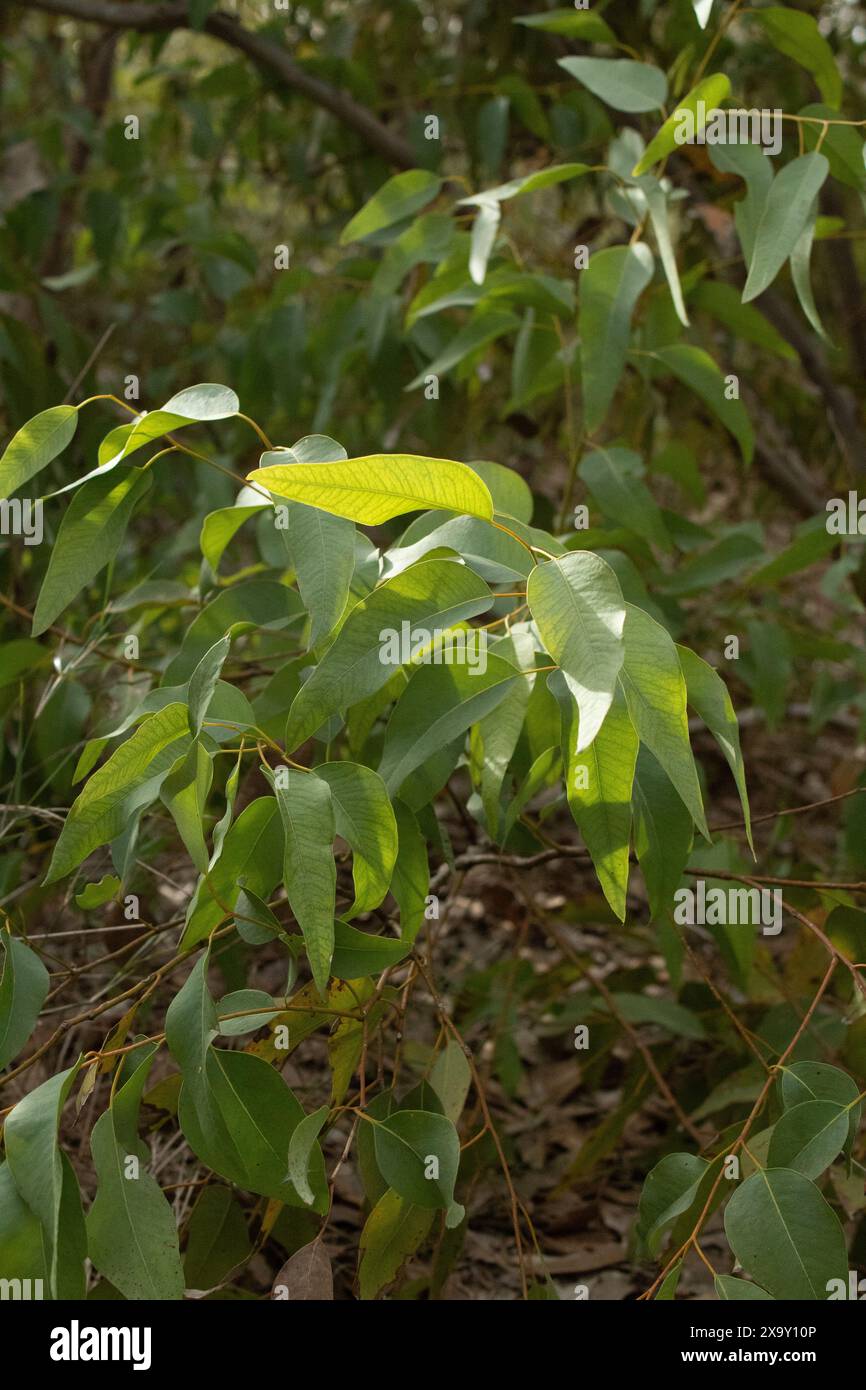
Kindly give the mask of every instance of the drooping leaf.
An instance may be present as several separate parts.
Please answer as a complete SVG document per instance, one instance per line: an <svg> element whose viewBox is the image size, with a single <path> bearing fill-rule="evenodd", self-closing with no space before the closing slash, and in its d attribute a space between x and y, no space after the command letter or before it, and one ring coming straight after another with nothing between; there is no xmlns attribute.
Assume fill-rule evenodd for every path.
<svg viewBox="0 0 866 1390"><path fill-rule="evenodd" d="M362 1300L372 1299L395 1279L406 1259L417 1250L429 1232L434 1219L434 1211L409 1202L395 1190L389 1189L380 1198L368 1217L360 1236L361 1258L359 1268L360 1294Z"/></svg>
<svg viewBox="0 0 866 1390"><path fill-rule="evenodd" d="M190 1218L187 1230L187 1243L184 1258L184 1276L187 1287L196 1290L207 1290L217 1285L253 1253L243 1211L230 1189L218 1184L210 1184L203 1189Z"/></svg>
<svg viewBox="0 0 866 1390"><path fill-rule="evenodd" d="M678 644L677 652L687 689L687 701L711 731L732 772L742 806L747 840L753 850L749 802L745 774L745 766L740 745L738 721L725 683L714 669L686 647Z"/></svg>
<svg viewBox="0 0 866 1390"><path fill-rule="evenodd" d="M751 11L752 17L761 25L770 41L782 54L793 59L813 75L825 102L832 106L838 106L841 100L842 82L831 47L821 32L817 20L812 15L784 6L771 6Z"/></svg>
<svg viewBox="0 0 866 1390"><path fill-rule="evenodd" d="M63 517L39 594L33 619L32 635L37 636L50 627L78 593L115 557L122 543L130 517L137 503L151 485L152 475L140 469L130 469L123 472L94 477L79 489Z"/></svg>
<svg viewBox="0 0 866 1390"><path fill-rule="evenodd" d="M639 455L630 450L615 446L610 448L600 447L585 456L579 466L578 473L612 522L626 527L664 551L672 547L661 513L648 489L641 480L644 473L644 467Z"/></svg>
<svg viewBox="0 0 866 1390"><path fill-rule="evenodd" d="M617 677L624 660L623 634L626 608L616 575L606 562L589 551L574 551L560 559L544 562L533 570L527 584L527 600L546 649L561 668L570 691L576 701L580 716L575 752L579 754L592 743L612 704Z"/></svg>
<svg viewBox="0 0 866 1390"><path fill-rule="evenodd" d="M454 1126L445 1116L418 1110L399 1110L375 1124L374 1137L376 1159L386 1182L408 1201L425 1208L452 1208L454 1188L460 1160L459 1140Z"/></svg>
<svg viewBox="0 0 866 1390"><path fill-rule="evenodd" d="M699 782L690 743L686 710L687 690L676 646L666 630L643 610L629 604L623 634L625 653L620 678L631 720L641 740L656 758L677 790L698 828L709 839Z"/></svg>
<svg viewBox="0 0 866 1390"><path fill-rule="evenodd" d="M575 703L566 685L550 680L560 702L563 724L563 742L567 799L576 824L589 851L605 897L620 921L625 921L632 815L632 794L639 741L621 695L616 696L596 736L588 748L578 754L579 716Z"/></svg>
<svg viewBox="0 0 866 1390"><path fill-rule="evenodd" d="M688 344L676 344L653 350L650 356L684 383L701 398L736 439L746 465L751 462L754 451L754 434L748 414L742 402L735 396L726 394L726 380L709 354L702 349Z"/></svg>
<svg viewBox="0 0 866 1390"><path fill-rule="evenodd" d="M184 1279L178 1245L178 1234L172 1209L154 1177L147 1171L151 1152L138 1136L138 1115L142 1094L157 1046L149 1044L139 1052L133 1053L134 1069L115 1094L107 1111L98 1118L91 1134L91 1147L98 1180L96 1195L87 1218L88 1254L97 1268L126 1299L171 1300L183 1297Z"/></svg>
<svg viewBox="0 0 866 1390"><path fill-rule="evenodd" d="M343 761L323 764L315 768L315 775L326 781L330 789L335 819L336 833L346 840L353 852L353 876L355 888L355 901L343 915L348 918L370 911L381 904L389 888L398 849L398 831L393 809L385 786L378 773L360 764Z"/></svg>
<svg viewBox="0 0 866 1390"><path fill-rule="evenodd" d="M813 1183L796 1171L780 1168L758 1170L737 1188L725 1209L725 1229L730 1245L743 1268L776 1299L826 1300L828 1280L838 1278L847 1281L847 1255L844 1234L837 1216Z"/></svg>
<svg viewBox="0 0 866 1390"><path fill-rule="evenodd" d="M767 194L756 230L754 247L749 264L749 273L743 293L743 302L750 302L768 288L796 246L807 224L814 201L829 173L829 163L824 155L814 151L795 159L775 176Z"/></svg>
<svg viewBox="0 0 866 1390"><path fill-rule="evenodd" d="M430 632L444 630L487 609L492 601L488 586L464 566L449 560L428 560L414 566L382 584L351 610L337 637L291 705L286 733L287 749L295 749L324 723L329 716L372 695L386 683L396 668L383 659L383 645L388 633L402 634L406 623L409 634L415 627Z"/></svg>
<svg viewBox="0 0 866 1390"><path fill-rule="evenodd" d="M314 775L289 768L284 771L284 783L275 780L275 794L285 834L283 878L289 903L303 935L315 982L321 994L325 992L333 953L336 882L336 869L332 848L336 831L334 807L328 783Z"/></svg>
<svg viewBox="0 0 866 1390"><path fill-rule="evenodd" d="M305 1117L297 1126L291 1136L288 1155L288 1176L298 1194L305 1203L312 1204L315 1200L315 1194L310 1184L308 1174L311 1157L319 1135L329 1114L329 1108L326 1104Z"/></svg>
<svg viewBox="0 0 866 1390"><path fill-rule="evenodd" d="M816 1179L825 1171L843 1149L848 1135L850 1111L836 1102L818 1099L801 1102L786 1110L774 1126L768 1152L769 1167L792 1169L811 1179Z"/></svg>
<svg viewBox="0 0 866 1390"><path fill-rule="evenodd" d="M70 1068L54 1076L30 1092L16 1104L5 1120L4 1137L7 1163L18 1193L40 1223L52 1299L83 1299L85 1290L84 1261L87 1251L84 1221L77 1179L71 1164L58 1142L58 1128L62 1110L80 1068L80 1060Z"/></svg>
<svg viewBox="0 0 866 1390"><path fill-rule="evenodd" d="M88 780L69 812L54 850L45 883L52 883L73 870L95 849L120 835L135 811L151 802L158 794L163 781L189 741L187 707L179 703L172 703L145 720L138 728Z"/></svg>
<svg viewBox="0 0 866 1390"><path fill-rule="evenodd" d="M402 939L411 943L415 938L424 919L430 877L426 842L420 832L417 820L411 809L398 799L392 802L398 830L398 852L392 876L391 892L399 908Z"/></svg>
<svg viewBox="0 0 866 1390"><path fill-rule="evenodd" d="M33 1030L47 995L50 981L47 970L35 952L8 931L0 931L0 944L4 949L3 973L0 979L0 1072L20 1052Z"/></svg>
<svg viewBox="0 0 866 1390"><path fill-rule="evenodd" d="M691 816L666 773L645 746L640 749L635 774L633 803L635 828L634 838L636 854L646 883L652 917L657 918L670 908L674 894L688 859L693 839L693 825Z"/></svg>
<svg viewBox="0 0 866 1390"><path fill-rule="evenodd" d="M641 241L632 246L618 246L594 253L581 276L579 321L581 373L586 431L592 434L603 421L615 394L626 362L633 312L640 295L653 277L653 258L649 248Z"/></svg>
<svg viewBox="0 0 866 1390"><path fill-rule="evenodd" d="M438 1054L430 1073L430 1083L442 1103L444 1114L455 1126L462 1112L472 1079L471 1071L464 1048L454 1038L448 1038L442 1051Z"/></svg>
<svg viewBox="0 0 866 1390"><path fill-rule="evenodd" d="M379 773L391 795L397 795L408 777L428 759L460 737L471 725L485 716L504 698L513 682L522 678L511 664L491 653L486 656L486 669L482 671L466 665L421 665L414 673L395 707L388 725Z"/></svg>
<svg viewBox="0 0 866 1390"><path fill-rule="evenodd" d="M650 1255L654 1256L658 1253L666 1233L677 1218L691 1206L709 1165L706 1159L687 1153L670 1153L660 1160L649 1173L642 1189L638 1209L636 1233Z"/></svg>

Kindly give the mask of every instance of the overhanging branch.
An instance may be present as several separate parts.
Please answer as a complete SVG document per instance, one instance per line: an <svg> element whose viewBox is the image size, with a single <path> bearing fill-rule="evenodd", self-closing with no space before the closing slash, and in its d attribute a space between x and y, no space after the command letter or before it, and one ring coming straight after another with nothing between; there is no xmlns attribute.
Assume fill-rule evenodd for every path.
<svg viewBox="0 0 866 1390"><path fill-rule="evenodd" d="M309 73L293 60L277 43L245 28L234 18L217 10L209 15L203 27L205 32L247 56L262 73L328 111L362 138L371 149L397 168L411 168L416 161L409 143L386 127L375 115L347 94ZM163 32L190 27L187 0L169 0L165 3L151 4L133 0L46 0L16 0L22 8L100 24L108 28L134 30L141 32Z"/></svg>

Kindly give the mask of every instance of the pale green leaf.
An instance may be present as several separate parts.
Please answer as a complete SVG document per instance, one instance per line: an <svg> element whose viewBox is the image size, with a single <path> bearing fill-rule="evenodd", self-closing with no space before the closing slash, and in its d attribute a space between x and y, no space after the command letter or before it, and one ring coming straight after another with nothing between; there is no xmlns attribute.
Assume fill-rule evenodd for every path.
<svg viewBox="0 0 866 1390"><path fill-rule="evenodd" d="M816 1186L801 1174L785 1168L759 1170L737 1188L725 1209L725 1229L730 1245L741 1265L776 1299L826 1300L828 1281L837 1278L847 1282L848 1262L844 1233L836 1215Z"/></svg>
<svg viewBox="0 0 866 1390"><path fill-rule="evenodd" d="M527 586L527 601L547 652L561 668L581 715L575 753L581 753L593 741L612 703L617 677L624 660L623 634L626 608L616 575L605 561L588 551L574 551L559 559L541 563L531 573Z"/></svg>
<svg viewBox="0 0 866 1390"><path fill-rule="evenodd" d="M424 169L407 170L390 178L347 224L340 237L340 246L362 239L405 219L417 212L434 198L442 185L442 178Z"/></svg>
<svg viewBox="0 0 866 1390"><path fill-rule="evenodd" d="M556 60L561 67L584 86L608 105L619 111L634 113L648 112L662 108L667 100L667 79L661 70L651 65L626 59L607 59L591 57L567 57Z"/></svg>

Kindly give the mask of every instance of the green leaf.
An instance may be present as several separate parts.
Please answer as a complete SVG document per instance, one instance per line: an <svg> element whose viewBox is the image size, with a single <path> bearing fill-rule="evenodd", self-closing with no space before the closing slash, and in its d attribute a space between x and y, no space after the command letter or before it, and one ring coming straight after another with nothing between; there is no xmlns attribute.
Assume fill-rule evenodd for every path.
<svg viewBox="0 0 866 1390"><path fill-rule="evenodd" d="M198 872L204 875L208 867L208 854L204 831L204 814L213 776L213 762L200 742L196 742L177 762L160 786L160 799L172 815L181 838Z"/></svg>
<svg viewBox="0 0 866 1390"><path fill-rule="evenodd" d="M396 668L383 659L383 632L402 633L404 623L432 632L448 628L487 609L493 600L485 583L464 566L450 560L428 560L414 566L382 584L351 610L336 638L306 684L302 686L290 709L286 733L286 749L296 749L333 714L369 697L385 685Z"/></svg>
<svg viewBox="0 0 866 1390"><path fill-rule="evenodd" d="M278 1073L261 1058L251 1053L215 1049L212 1044L218 1030L217 1012L206 983L208 953L204 951L166 1013L166 1041L183 1075L177 1113L182 1131L194 1152L207 1167L241 1188L297 1206L304 1204L285 1176L288 1150L292 1132L305 1116L303 1110ZM316 1195L315 1211L327 1210L328 1199L323 1160L318 1152L310 1178Z"/></svg>
<svg viewBox="0 0 866 1390"><path fill-rule="evenodd" d="M676 1219L692 1205L701 1182L709 1166L706 1159L687 1153L671 1153L662 1158L652 1169L645 1180L639 1201L636 1234L651 1256L657 1256L665 1235Z"/></svg>
<svg viewBox="0 0 866 1390"><path fill-rule="evenodd" d="M201 1123L201 1117L184 1080L178 1111L181 1127L194 1152L205 1165L240 1188L296 1206L307 1206L286 1177L287 1156L292 1135L305 1116L301 1106L278 1073L262 1059L250 1053L209 1048L205 1074L211 1102L233 1139L232 1149L214 1143ZM314 1193L313 1209L320 1214L327 1210L328 1197L324 1163L319 1147L314 1145L307 1176Z"/></svg>
<svg viewBox="0 0 866 1390"><path fill-rule="evenodd" d="M749 264L749 273L743 293L743 303L751 301L768 288L796 246L807 224L813 203L829 172L829 163L823 154L812 152L795 159L777 174L769 188L757 226L753 251Z"/></svg>
<svg viewBox="0 0 866 1390"><path fill-rule="evenodd" d="M235 908L235 925L240 936L251 945L260 945L282 934L282 927L271 909L254 893L245 887L239 891Z"/></svg>
<svg viewBox="0 0 866 1390"><path fill-rule="evenodd" d="M458 200L458 205L475 205L482 209L489 204L498 203L568 181L593 171L591 166L581 163L568 163L560 165L554 165L525 176L520 177L488 190L467 196Z"/></svg>
<svg viewBox="0 0 866 1390"><path fill-rule="evenodd" d="M391 795L396 795L412 773L436 753L445 748L499 704L515 680L522 678L511 664L492 654L487 654L485 671L464 665L421 665L414 673L394 709L386 731L385 742L379 773Z"/></svg>
<svg viewBox="0 0 866 1390"><path fill-rule="evenodd" d="M632 171L635 178L643 175L657 162L664 159L681 145L676 136L688 123L689 133L698 134L704 127L706 116L719 108L722 102L730 95L731 85L727 75L715 73L704 78L681 100L669 118L663 124Z"/></svg>
<svg viewBox="0 0 866 1390"><path fill-rule="evenodd" d="M426 899L429 889L429 866L426 842L419 829L415 814L401 800L394 800L393 807L398 829L398 852L392 876L391 892L399 908L401 936L404 941L413 942L425 917Z"/></svg>
<svg viewBox="0 0 866 1390"><path fill-rule="evenodd" d="M815 1099L802 1102L785 1111L774 1126L768 1152L768 1165L773 1168L789 1168L801 1173L807 1178L816 1179L827 1169L845 1146L849 1128L849 1110L833 1101Z"/></svg>
<svg viewBox="0 0 866 1390"><path fill-rule="evenodd" d="M248 475L248 479L276 494L363 524L377 525L409 511L437 508L493 519L493 503L485 484L475 472L465 464L449 460L402 454L378 454L332 463L281 465L279 450L262 455L263 466Z"/></svg>
<svg viewBox="0 0 866 1390"><path fill-rule="evenodd" d="M292 1133L288 1154L288 1178L303 1201L310 1206L315 1200L315 1193L310 1184L308 1174L317 1139L328 1117L329 1107L325 1105L304 1118Z"/></svg>
<svg viewBox="0 0 866 1390"><path fill-rule="evenodd" d="M315 774L327 783L331 792L337 834L347 841L353 852L354 903L344 914L348 919L380 906L388 891L398 849L398 831L393 809L384 783L378 773L362 765L346 761L326 763L315 768Z"/></svg>
<svg viewBox="0 0 866 1390"><path fill-rule="evenodd" d="M299 592L311 619L310 647L315 647L321 639L335 627L346 606L355 565L355 526L347 519L299 502L287 504L287 527L279 531L285 542L290 562L296 574ZM327 436L312 435L302 438L289 450L279 453L286 462L311 463L343 462L347 451Z"/></svg>
<svg viewBox="0 0 866 1390"><path fill-rule="evenodd" d="M336 869L332 848L336 831L334 807L328 783L316 776L289 768L283 774L285 786L275 780L275 794L283 824L285 839L283 875L288 901L303 935L315 983L321 994L325 992L333 953L336 882Z"/></svg>
<svg viewBox="0 0 866 1390"><path fill-rule="evenodd" d="M796 360L797 354L788 342L755 307L742 304L739 292L733 286L722 281L702 280L690 294L690 303L715 318L739 338L752 342L786 360Z"/></svg>
<svg viewBox="0 0 866 1390"><path fill-rule="evenodd" d="M649 355L651 359L661 364L683 382L702 399L738 442L744 461L749 464L754 454L754 435L747 411L740 399L728 399L725 393L726 381L716 363L703 349L685 343L654 349Z"/></svg>
<svg viewBox="0 0 866 1390"><path fill-rule="evenodd" d="M654 264L651 252L643 242L630 247L617 246L594 253L581 277L579 321L581 373L586 431L592 434L602 423L613 400L625 365L630 338L632 314L639 297L652 278Z"/></svg>
<svg viewBox="0 0 866 1390"><path fill-rule="evenodd" d="M464 1047L451 1037L446 1042L443 1050L439 1052L431 1070L429 1080L431 1085L442 1103L444 1114L455 1126L462 1112L472 1079L471 1070Z"/></svg>
<svg viewBox="0 0 866 1390"><path fill-rule="evenodd" d="M47 1284L48 1275L46 1270L41 1227L35 1215L20 1197L14 1182L9 1164L4 1162L0 1164L0 1249L3 1253L3 1277L10 1279L40 1279Z"/></svg>
<svg viewBox="0 0 866 1390"><path fill-rule="evenodd" d="M49 989L49 975L40 958L27 946L8 931L0 931L0 942L4 949L3 975L0 979L0 1072L20 1052L33 1030Z"/></svg>
<svg viewBox="0 0 866 1390"><path fill-rule="evenodd" d="M791 253L790 260L792 280L802 308L811 326L822 339L830 345L831 341L824 327L815 302L811 281L810 261L818 213L818 202L817 197L813 202L808 215L806 224Z"/></svg>
<svg viewBox="0 0 866 1390"><path fill-rule="evenodd" d="M565 684L549 681L561 703L566 790L570 809L591 857L606 899L620 921L625 920L629 870L630 835L632 818L631 802L639 742L621 694L617 694L594 740L586 750L578 755L579 719L576 707Z"/></svg>
<svg viewBox="0 0 866 1390"><path fill-rule="evenodd" d="M405 389L412 390L423 384L429 376L443 376L466 358L505 334L520 328L520 320L515 314L499 309L488 309L482 307L474 317L460 329L441 352L436 355L409 383ZM472 511L472 508L460 506L451 510ZM446 503L422 503L426 505L450 505ZM475 512L474 514L488 516L488 512Z"/></svg>
<svg viewBox="0 0 866 1390"><path fill-rule="evenodd" d="M668 550L672 547L661 513L648 489L641 481L645 470L640 456L629 449L617 447L606 448L598 447L581 461L578 471L579 475L593 494L607 517L613 524L624 526L663 550Z"/></svg>
<svg viewBox="0 0 866 1390"><path fill-rule="evenodd" d="M284 838L276 801L269 796L256 799L241 812L236 822L228 828L218 856L212 862L209 877L201 879L188 909L186 930L181 943L185 950L207 937L239 900L241 887L261 898L267 898L280 880L284 849ZM215 854L217 835L215 829L214 836Z"/></svg>
<svg viewBox="0 0 866 1390"><path fill-rule="evenodd" d="M217 421L233 417L239 413L239 401L235 391L216 383L203 383L185 389L175 395L159 410L143 413L136 419L117 452L103 467L113 467L136 451L166 434L172 433L191 424Z"/></svg>
<svg viewBox="0 0 866 1390"><path fill-rule="evenodd" d="M188 714L185 704L172 703L143 722L134 732L91 777L69 811L53 853L45 883L52 883L73 870L96 848L113 840L122 833L134 812L153 801L167 775L188 743Z"/></svg>
<svg viewBox="0 0 866 1390"><path fill-rule="evenodd" d="M350 221L343 230L339 244L344 245L367 237L409 217L425 206L435 197L442 185L442 179L428 170L416 169L403 172L390 178Z"/></svg>
<svg viewBox="0 0 866 1390"><path fill-rule="evenodd" d="M707 146L711 162L721 172L734 174L744 179L747 185L747 196L738 202L734 207L735 221L745 260L747 265L751 263L757 229L769 189L774 177L772 161L758 146L750 144L728 144Z"/></svg>
<svg viewBox="0 0 866 1390"><path fill-rule="evenodd" d="M544 13L514 17L512 22L536 29L591 43L616 43L616 37L605 21L599 16L587 12L579 13L572 9L554 9Z"/></svg>
<svg viewBox="0 0 866 1390"><path fill-rule="evenodd" d="M184 1280L178 1245L178 1234L172 1208L147 1167L151 1156L148 1147L138 1139L137 1126L142 1093L157 1047L151 1043L140 1053L131 1054L136 1059L133 1072L115 1094L109 1108L95 1123L91 1136L91 1149L98 1179L97 1193L87 1218L88 1252L95 1266L126 1299L174 1300L183 1298Z"/></svg>
<svg viewBox="0 0 866 1390"><path fill-rule="evenodd" d="M803 107L799 114L804 117L819 117L819 121L809 121L801 124L806 150L815 149L820 139L822 152L829 161L831 174L842 183L862 191L866 186L866 164L863 139L856 129L846 125L830 125L824 128L821 123L821 119L838 121L843 119L842 113L833 106L817 103Z"/></svg>
<svg viewBox="0 0 866 1390"><path fill-rule="evenodd" d="M386 1182L408 1201L424 1208L452 1208L454 1188L460 1161L459 1140L454 1126L445 1116L418 1110L400 1110L375 1124L374 1139L376 1160Z"/></svg>
<svg viewBox="0 0 866 1390"><path fill-rule="evenodd" d="M847 1281L848 1262L844 1233L837 1217L813 1183L796 1171L772 1168L756 1172L738 1187L725 1209L724 1225L731 1247L742 1266L776 1299L826 1300L828 1280L838 1278Z"/></svg>
<svg viewBox="0 0 866 1390"><path fill-rule="evenodd" d="M95 477L77 492L63 517L39 594L33 619L32 635L37 636L46 630L79 592L115 557L122 543L129 520L137 503L151 485L152 476L140 469L130 469L119 475L113 473Z"/></svg>
<svg viewBox="0 0 866 1390"><path fill-rule="evenodd" d="M537 565L527 583L527 600L546 650L562 670L567 684L581 715L574 753L580 753L592 743L612 704L617 678L624 659L623 634L626 608L616 575L606 562L589 551L574 551L563 557Z"/></svg>
<svg viewBox="0 0 866 1390"><path fill-rule="evenodd" d="M666 76L660 69L651 65L626 59L607 59L588 57L567 57L556 60L561 67L596 96L619 112L640 113L660 109L665 105L668 88Z"/></svg>
<svg viewBox="0 0 866 1390"><path fill-rule="evenodd" d="M714 669L686 647L678 645L677 650L683 675L686 682L688 702L712 733L732 772L742 806L747 840L754 854L744 762L740 745L738 721L725 683Z"/></svg>
<svg viewBox="0 0 866 1390"><path fill-rule="evenodd" d="M525 718L534 680L534 676L528 676L513 685L499 705L478 722L480 791L489 835L499 840L501 813L500 800L507 770L518 744ZM496 654L512 660L519 669L528 670L534 664L535 642L529 634L513 634L511 638L496 644Z"/></svg>
<svg viewBox="0 0 866 1390"><path fill-rule="evenodd" d="M714 1279L715 1288L721 1300L740 1301L774 1301L773 1296L757 1285L730 1275L716 1275Z"/></svg>
<svg viewBox="0 0 866 1390"><path fill-rule="evenodd" d="M229 1188L216 1184L210 1184L203 1189L190 1218L187 1230L187 1244L184 1259L184 1277L188 1288L201 1291L210 1289L220 1283L236 1268L247 1260L252 1253L246 1222L242 1209Z"/></svg>
<svg viewBox="0 0 866 1390"><path fill-rule="evenodd" d="M280 1009L273 997L260 989L240 989L224 995L218 1002L217 1009L220 1036L239 1036L258 1030L280 1014Z"/></svg>
<svg viewBox="0 0 866 1390"><path fill-rule="evenodd" d="M623 635L625 654L620 679L632 722L641 740L661 764L705 838L709 840L699 782L690 743L686 710L687 690L676 646L667 631L644 611L628 603Z"/></svg>
<svg viewBox="0 0 866 1390"><path fill-rule="evenodd" d="M638 756L634 785L635 851L646 883L652 918L657 919L672 907L674 895L690 853L693 839L692 819L669 778L647 748L642 747Z"/></svg>
<svg viewBox="0 0 866 1390"><path fill-rule="evenodd" d="M211 512L205 517L200 534L200 547L202 554L215 574L217 572L222 555L236 533L250 516L260 513L268 506L268 502L264 498L260 503L250 504L241 503ZM243 496L248 497L253 494L251 489L244 491Z"/></svg>
<svg viewBox="0 0 866 1390"><path fill-rule="evenodd" d="M197 736L201 730L207 710L216 688L223 665L229 653L231 642L230 632L216 642L202 657L189 680L188 693L189 719L190 729L193 735Z"/></svg>
<svg viewBox="0 0 866 1390"><path fill-rule="evenodd" d="M60 405L41 412L25 424L14 436L0 458L0 499L8 498L63 451L75 436L78 420L78 409L70 405Z"/></svg>
<svg viewBox="0 0 866 1390"><path fill-rule="evenodd" d="M849 1131L846 1149L850 1149L856 1136L862 1107L858 1102L859 1090L853 1078L839 1068L820 1062L807 1061L794 1063L784 1068L781 1080L781 1098L786 1109L810 1100L824 1100L831 1101L848 1109L849 1119Z"/></svg>
<svg viewBox="0 0 866 1390"><path fill-rule="evenodd" d="M0 688L16 683L23 677L46 663L49 657L48 649L40 644L28 638L20 638L0 645Z"/></svg>
<svg viewBox="0 0 866 1390"><path fill-rule="evenodd" d="M405 939L379 936L354 928L337 918L334 924L334 949L331 973L338 979L355 980L374 975L378 976L382 971L404 959L412 947Z"/></svg>
<svg viewBox="0 0 866 1390"><path fill-rule="evenodd" d="M825 102L832 106L839 106L842 94L842 78L837 68L832 49L820 30L814 16L787 7L773 6L750 11L751 17L762 26L771 42L781 53L797 62L813 75Z"/></svg>
<svg viewBox="0 0 866 1390"><path fill-rule="evenodd" d="M84 1220L76 1176L68 1159L59 1147L57 1135L61 1112L80 1067L79 1060L71 1068L52 1077L20 1100L6 1118L4 1132L7 1164L19 1195L40 1222L52 1299L81 1300L85 1295L84 1259L87 1253Z"/></svg>
<svg viewBox="0 0 866 1390"><path fill-rule="evenodd" d="M412 1204L390 1188L381 1197L367 1218L360 1237L361 1258L359 1268L360 1296L362 1300L374 1299L378 1293L395 1279L404 1261L417 1250L429 1232L434 1218L433 1210Z"/></svg>
<svg viewBox="0 0 866 1390"><path fill-rule="evenodd" d="M619 1011L626 1020L633 1023L652 1023L677 1036L700 1040L706 1038L706 1032L697 1015L673 1001L652 996L617 992L612 996Z"/></svg>

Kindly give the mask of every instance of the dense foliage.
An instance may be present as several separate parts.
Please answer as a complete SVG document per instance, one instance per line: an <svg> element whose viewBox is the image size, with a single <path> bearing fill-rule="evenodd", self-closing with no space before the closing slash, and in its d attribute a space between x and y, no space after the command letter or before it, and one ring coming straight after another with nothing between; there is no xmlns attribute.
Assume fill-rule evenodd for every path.
<svg viewBox="0 0 866 1390"><path fill-rule="evenodd" d="M860 1110L866 1092L863 735L862 383L866 370L860 261L866 166L858 122L866 28L860 7L644 0L520 14L489 5L240 5L228 16L207 0L35 0L17 5L3 35L3 188L0 372L9 441L0 463L2 789L0 1043L0 1280L39 1280L50 1299L325 1298L336 1296L438 1298L455 1295L476 1214L504 1253L506 1297L626 1296L769 1299L843 1298L866 1255ZM556 1203L631 1189L618 1265L634 1282L608 1294L557 1243L582 1244ZM582 1107L578 1143L522 1139L558 1121L542 1075L555 1062Z"/></svg>

